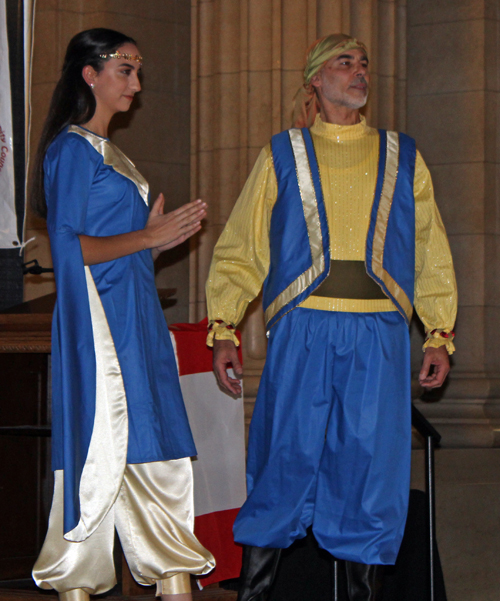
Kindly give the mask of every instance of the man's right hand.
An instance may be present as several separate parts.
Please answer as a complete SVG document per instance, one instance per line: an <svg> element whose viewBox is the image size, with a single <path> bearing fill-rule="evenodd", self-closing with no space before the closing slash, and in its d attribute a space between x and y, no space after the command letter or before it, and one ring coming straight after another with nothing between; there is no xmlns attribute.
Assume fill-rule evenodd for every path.
<svg viewBox="0 0 500 601"><path fill-rule="evenodd" d="M228 340L213 340L213 369L219 385L224 391L237 396L241 395L242 390L240 380L243 374L243 370L238 357L237 349L233 341ZM227 365L231 363L235 374L239 379L229 378L227 371Z"/></svg>

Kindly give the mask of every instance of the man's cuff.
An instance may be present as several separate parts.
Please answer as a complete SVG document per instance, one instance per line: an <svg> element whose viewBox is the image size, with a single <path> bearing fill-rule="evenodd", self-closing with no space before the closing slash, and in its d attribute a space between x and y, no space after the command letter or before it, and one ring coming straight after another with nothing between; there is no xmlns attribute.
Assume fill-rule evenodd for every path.
<svg viewBox="0 0 500 601"><path fill-rule="evenodd" d="M423 350L429 347L434 348L438 348L442 346L445 346L448 353L450 356L455 351L455 347L453 342L454 338L454 333L451 329L447 328L448 329L435 329L426 333L426 339L423 346Z"/></svg>
<svg viewBox="0 0 500 601"><path fill-rule="evenodd" d="M214 320L209 323L208 330L208 334L206 343L209 347L213 347L213 340L230 340L234 343L236 347L239 347L240 343L235 333L235 325L225 322L221 320Z"/></svg>

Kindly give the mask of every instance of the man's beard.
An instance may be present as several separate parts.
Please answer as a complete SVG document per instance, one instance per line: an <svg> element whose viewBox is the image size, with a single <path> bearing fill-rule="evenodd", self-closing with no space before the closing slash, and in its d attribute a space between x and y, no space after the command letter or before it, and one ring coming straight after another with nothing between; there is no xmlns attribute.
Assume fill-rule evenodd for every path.
<svg viewBox="0 0 500 601"><path fill-rule="evenodd" d="M351 96L347 94L343 94L340 100L340 104L350 109L356 110L361 108L366 105L368 98L368 86L367 82L363 76L357 83L365 84L367 87L363 97L357 98Z"/></svg>
<svg viewBox="0 0 500 601"><path fill-rule="evenodd" d="M367 102L368 98L368 93L366 93L364 97L358 100L351 98L350 97L345 99L345 104L343 105L347 107L347 108L356 110L361 108L365 106Z"/></svg>
<svg viewBox="0 0 500 601"><path fill-rule="evenodd" d="M357 110L361 108L366 105L368 98L368 89L367 87L363 95L352 95L347 92L342 92L338 90L332 91L330 92L334 92L325 97L334 104L347 108L351 110ZM362 83L367 84L366 80L363 78L357 83Z"/></svg>

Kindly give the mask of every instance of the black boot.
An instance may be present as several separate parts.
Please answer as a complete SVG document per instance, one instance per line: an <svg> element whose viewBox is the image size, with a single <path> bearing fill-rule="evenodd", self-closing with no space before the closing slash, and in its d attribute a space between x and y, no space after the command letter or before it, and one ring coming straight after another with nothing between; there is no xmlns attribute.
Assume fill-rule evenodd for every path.
<svg viewBox="0 0 500 601"><path fill-rule="evenodd" d="M281 549L272 549L249 546L243 546L243 558L240 579L239 591L237 601L266 601L268 593L274 580L279 560L281 553Z"/></svg>
<svg viewBox="0 0 500 601"><path fill-rule="evenodd" d="M382 601L382 584L383 566L377 565L368 565L350 561L346 561L345 566L347 581L348 597L349 601Z"/></svg>

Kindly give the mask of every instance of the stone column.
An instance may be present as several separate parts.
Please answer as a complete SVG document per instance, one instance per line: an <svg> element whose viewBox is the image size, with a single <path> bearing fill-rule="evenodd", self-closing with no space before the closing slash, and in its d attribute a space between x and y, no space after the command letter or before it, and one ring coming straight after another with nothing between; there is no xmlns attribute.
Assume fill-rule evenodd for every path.
<svg viewBox="0 0 500 601"><path fill-rule="evenodd" d="M192 0L191 125L191 170L192 196L202 196L209 204L209 215L203 232L192 244L190 279L190 319L195 322L206 316L204 287L214 246L260 150L274 134L290 126L292 99L302 80L305 51L314 40L323 35L342 31L359 37L369 48L373 82L367 115L371 125L392 128L405 128L405 1L347 0ZM251 305L241 326L245 366L245 392L247 419L250 418L266 353L263 313L259 299Z"/></svg>
<svg viewBox="0 0 500 601"><path fill-rule="evenodd" d="M498 211L500 162L500 131L499 116L500 102L499 59L500 39L498 3L485 0L469 0L437 3L432 0L418 0L409 4L408 25L408 133L414 137L432 173L437 201L447 230L454 259L459 291L459 311L456 329L457 345L451 377L439 403L420 405L421 409L431 418L443 436L443 445L455 447L490 447L499 445L500 405L500 349L497 341L500 330L499 244L500 224ZM418 369L420 337L414 332L414 369Z"/></svg>
<svg viewBox="0 0 500 601"><path fill-rule="evenodd" d="M500 222L499 217L500 133L499 116L500 102L500 4L487 0L414 0L408 3L408 132L416 137L418 146L432 173L437 201L447 230L454 258L459 294L459 309L456 330L456 351L448 384L438 403L418 403L419 407L442 434L442 447L436 454L437 534L449 599L486 601L497 596L500 585L500 576L495 568L499 553L497 504L499 492L500 448L498 435L500 423L500 349L497 341L500 331L499 308ZM422 337L413 331L414 369L418 369Z"/></svg>

